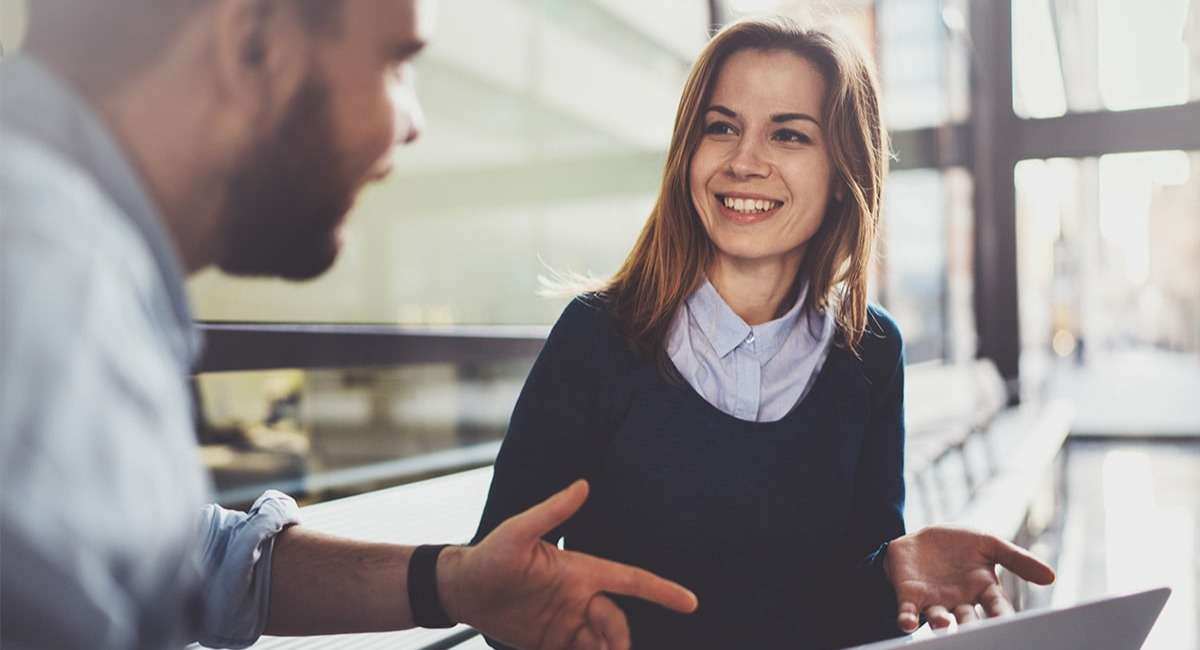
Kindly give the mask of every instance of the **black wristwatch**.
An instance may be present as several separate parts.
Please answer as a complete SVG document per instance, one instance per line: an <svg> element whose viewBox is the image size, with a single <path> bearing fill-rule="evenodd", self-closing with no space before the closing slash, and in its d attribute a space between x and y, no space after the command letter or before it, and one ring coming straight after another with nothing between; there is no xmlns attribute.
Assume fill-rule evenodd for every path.
<svg viewBox="0 0 1200 650"><path fill-rule="evenodd" d="M410 558L407 576L408 595L414 623L417 627L430 628L451 628L456 624L447 613L443 606L438 593L436 568L438 556L449 545L420 545L415 548Z"/></svg>

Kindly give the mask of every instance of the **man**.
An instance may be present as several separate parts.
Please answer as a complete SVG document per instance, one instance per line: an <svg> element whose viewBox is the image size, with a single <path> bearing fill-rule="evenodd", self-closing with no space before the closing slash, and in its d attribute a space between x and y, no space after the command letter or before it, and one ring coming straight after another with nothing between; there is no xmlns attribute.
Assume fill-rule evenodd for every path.
<svg viewBox="0 0 1200 650"><path fill-rule="evenodd" d="M341 223L362 185L387 175L390 149L418 137L421 119L408 67L429 36L430 9L417 0L38 0L32 3L25 52L0 66L0 529L0 640L4 647L166 648L194 639L213 646L242 647L264 633L294 635L398 629L460 621L516 647L627 648L630 638L623 614L606 594L632 595L686 613L698 605L688 590L640 570L557 549L538 539L581 507L588 489L580 482L503 525L475 547L409 547L333 538L305 530L291 498L269 491L245 514L202 505L208 489L195 453L185 379L199 347L182 283L186 275L213 265L230 272L309 279L328 269L338 253ZM911 630L922 612L939 624L972 618L977 601L997 615L1008 607L994 580L997 561L1040 583L1053 578L1049 568L1011 544L965 531L933 529L893 541L887 567L902 604L899 625Z"/></svg>

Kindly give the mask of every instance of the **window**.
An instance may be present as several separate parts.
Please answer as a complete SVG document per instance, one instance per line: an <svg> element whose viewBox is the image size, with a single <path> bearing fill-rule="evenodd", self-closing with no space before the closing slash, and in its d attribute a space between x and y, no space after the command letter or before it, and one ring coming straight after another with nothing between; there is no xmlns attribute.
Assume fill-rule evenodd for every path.
<svg viewBox="0 0 1200 650"><path fill-rule="evenodd" d="M942 171L933 169L896 171L890 176L885 194L881 239L882 301L901 325L905 336L907 360L911 363L934 360L959 361L974 358L975 342L972 309L972 236L971 182L969 173L959 167Z"/></svg>
<svg viewBox="0 0 1200 650"><path fill-rule="evenodd" d="M1103 155L1097 158L1022 161L1016 168L1021 334L1024 350L1033 355L1084 359L1089 353L1141 347L1193 352L1200 349L1200 281L1195 269L1200 250L1200 152L1162 151Z"/></svg>
<svg viewBox="0 0 1200 650"><path fill-rule="evenodd" d="M1180 104L1200 99L1200 31L1196 9L1189 9L1189 0L1164 0L1150 4L1136 0L1013 0L1013 23L1024 28L1013 30L1014 108L1021 117L1054 117L1070 112L1115 111Z"/></svg>
<svg viewBox="0 0 1200 650"><path fill-rule="evenodd" d="M933 126L966 119L969 113L968 74L969 37L966 30L968 3L960 1L926 0L882 0L876 3L878 52L877 57L882 87L886 124L893 129L908 129Z"/></svg>

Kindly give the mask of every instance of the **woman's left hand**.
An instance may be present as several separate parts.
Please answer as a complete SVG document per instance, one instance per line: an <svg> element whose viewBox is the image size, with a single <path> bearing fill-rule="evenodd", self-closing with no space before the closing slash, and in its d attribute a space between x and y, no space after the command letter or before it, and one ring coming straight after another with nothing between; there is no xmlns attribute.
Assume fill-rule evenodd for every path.
<svg viewBox="0 0 1200 650"><path fill-rule="evenodd" d="M978 619L975 605L981 605L988 618L1012 613L1014 609L1000 587L995 565L1000 565L1024 579L1039 585L1051 584L1055 578L1053 569L1025 550L995 536L961 528L942 526L931 526L892 541L886 552L884 568L895 590L899 607L897 622L903 632L912 632L918 627L920 614L924 613L933 628L941 628Z"/></svg>

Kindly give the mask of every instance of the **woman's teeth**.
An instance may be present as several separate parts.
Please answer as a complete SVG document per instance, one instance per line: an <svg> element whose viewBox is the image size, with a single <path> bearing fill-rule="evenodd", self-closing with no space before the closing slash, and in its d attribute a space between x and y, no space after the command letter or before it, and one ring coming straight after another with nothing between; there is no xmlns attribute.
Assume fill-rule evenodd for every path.
<svg viewBox="0 0 1200 650"><path fill-rule="evenodd" d="M724 197L723 204L728 208L740 213L747 214L753 214L768 211L778 207L780 203L776 201L768 200L744 199L740 198Z"/></svg>

